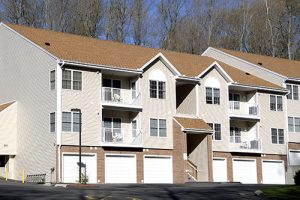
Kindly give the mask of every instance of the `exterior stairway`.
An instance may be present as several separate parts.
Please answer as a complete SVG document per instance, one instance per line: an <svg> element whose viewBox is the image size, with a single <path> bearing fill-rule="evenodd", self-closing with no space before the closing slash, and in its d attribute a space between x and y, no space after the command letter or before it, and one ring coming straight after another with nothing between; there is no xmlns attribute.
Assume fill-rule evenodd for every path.
<svg viewBox="0 0 300 200"><path fill-rule="evenodd" d="M197 167L192 161L188 160L187 161L187 178L188 182L198 182L197 179L198 171Z"/></svg>

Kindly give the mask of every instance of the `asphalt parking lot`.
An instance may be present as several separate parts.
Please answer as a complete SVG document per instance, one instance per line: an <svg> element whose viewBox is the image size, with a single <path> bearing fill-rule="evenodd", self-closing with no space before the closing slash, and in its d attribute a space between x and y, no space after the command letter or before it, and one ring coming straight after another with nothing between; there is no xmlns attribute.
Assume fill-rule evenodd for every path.
<svg viewBox="0 0 300 200"><path fill-rule="evenodd" d="M186 200L193 199L223 199L221 200L230 199L263 199L263 196L256 196L254 192L255 191L263 187L271 187L273 186L259 185L227 184L209 183L195 183L178 185L156 184L151 185L145 184L140 184L96 185L76 186L58 187L39 185L15 183L11 182L0 182L0 200L8 199L14 200L55 199L65 199L96 200L124 199L134 200L145 199L173 199L177 200L182 199Z"/></svg>

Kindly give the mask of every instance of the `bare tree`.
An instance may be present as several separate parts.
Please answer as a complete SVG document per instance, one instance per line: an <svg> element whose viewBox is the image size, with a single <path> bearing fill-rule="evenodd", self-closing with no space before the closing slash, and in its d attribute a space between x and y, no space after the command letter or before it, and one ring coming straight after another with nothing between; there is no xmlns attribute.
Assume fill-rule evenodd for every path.
<svg viewBox="0 0 300 200"><path fill-rule="evenodd" d="M146 41L148 29L149 24L147 22L148 18L149 6L150 8L149 4L147 5L145 0L134 0L133 7L132 15L133 35L134 43L137 45L145 45L146 43Z"/></svg>
<svg viewBox="0 0 300 200"><path fill-rule="evenodd" d="M130 23L131 15L132 17L131 1L123 0L111 0L109 3L107 11L108 17L107 16L106 33L106 39L115 40L121 42L125 42L125 39L128 33L128 24Z"/></svg>

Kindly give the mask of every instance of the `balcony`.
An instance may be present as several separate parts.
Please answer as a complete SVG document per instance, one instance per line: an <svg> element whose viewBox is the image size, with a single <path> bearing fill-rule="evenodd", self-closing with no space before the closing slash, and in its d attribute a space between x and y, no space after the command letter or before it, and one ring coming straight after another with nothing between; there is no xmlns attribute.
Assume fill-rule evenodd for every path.
<svg viewBox="0 0 300 200"><path fill-rule="evenodd" d="M141 98L141 94L136 92L129 89L125 89L106 87L102 87L102 105L104 109L118 110L133 111L138 111L138 112L142 111Z"/></svg>
<svg viewBox="0 0 300 200"><path fill-rule="evenodd" d="M261 143L260 139L244 140L241 139L241 137L231 136L230 139L230 150L236 152L242 152L257 153L261 152Z"/></svg>
<svg viewBox="0 0 300 200"><path fill-rule="evenodd" d="M234 118L239 119L237 118L244 119L249 119L256 120L260 120L259 112L259 108L258 105L246 102L236 101L229 101L229 114L230 118Z"/></svg>
<svg viewBox="0 0 300 200"><path fill-rule="evenodd" d="M132 147L141 148L143 145L142 134L141 130L135 129L127 130L129 129L115 128L103 128L102 131L102 146L119 147Z"/></svg>

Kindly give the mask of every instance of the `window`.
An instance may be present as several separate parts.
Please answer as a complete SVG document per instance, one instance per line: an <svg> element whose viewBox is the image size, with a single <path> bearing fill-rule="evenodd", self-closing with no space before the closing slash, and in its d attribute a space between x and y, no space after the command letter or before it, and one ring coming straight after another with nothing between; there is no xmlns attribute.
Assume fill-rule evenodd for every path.
<svg viewBox="0 0 300 200"><path fill-rule="evenodd" d="M62 131L67 132L79 132L80 124L80 114L77 112L63 112L62 115Z"/></svg>
<svg viewBox="0 0 300 200"><path fill-rule="evenodd" d="M298 85L287 84L287 86L286 84L288 91L289 89L289 94L287 95L287 99L295 100L299 100L299 92Z"/></svg>
<svg viewBox="0 0 300 200"><path fill-rule="evenodd" d="M55 70L54 70L50 72L50 88L51 90L55 90Z"/></svg>
<svg viewBox="0 0 300 200"><path fill-rule="evenodd" d="M288 117L288 128L289 132L300 132L300 118L296 117Z"/></svg>
<svg viewBox="0 0 300 200"><path fill-rule="evenodd" d="M104 78L102 83L103 89L104 94L103 94L105 102L106 101L113 101L120 102L122 101L121 92L121 80L116 80L105 78Z"/></svg>
<svg viewBox="0 0 300 200"><path fill-rule="evenodd" d="M73 71L73 90L81 90L82 88L82 73L77 71Z"/></svg>
<svg viewBox="0 0 300 200"><path fill-rule="evenodd" d="M55 132L55 113L50 113L50 132Z"/></svg>
<svg viewBox="0 0 300 200"><path fill-rule="evenodd" d="M275 144L284 144L284 131L285 130L281 129L272 128L271 131L271 135L272 143Z"/></svg>
<svg viewBox="0 0 300 200"><path fill-rule="evenodd" d="M294 118L292 117L288 117L288 128L289 132L294 132Z"/></svg>
<svg viewBox="0 0 300 200"><path fill-rule="evenodd" d="M295 124L295 132L300 132L300 118L295 118L297 117L294 118Z"/></svg>
<svg viewBox="0 0 300 200"><path fill-rule="evenodd" d="M136 137L137 135L137 120L132 120L131 124L132 126L132 137Z"/></svg>
<svg viewBox="0 0 300 200"><path fill-rule="evenodd" d="M220 104L220 89L216 88L206 87L206 103L209 104Z"/></svg>
<svg viewBox="0 0 300 200"><path fill-rule="evenodd" d="M150 118L150 136L156 136L163 137L167 137L167 126L166 119L156 119Z"/></svg>
<svg viewBox="0 0 300 200"><path fill-rule="evenodd" d="M233 143L241 143L241 128L234 127L230 127L230 142Z"/></svg>
<svg viewBox="0 0 300 200"><path fill-rule="evenodd" d="M150 87L149 86L150 90L150 98L154 98L165 99L166 97L166 83L162 81L155 81L151 80L149 81Z"/></svg>
<svg viewBox="0 0 300 200"><path fill-rule="evenodd" d="M208 123L208 124L214 131L213 136L212 134L212 139L215 140L221 140L221 124L213 123Z"/></svg>
<svg viewBox="0 0 300 200"><path fill-rule="evenodd" d="M73 87L73 90L82 90L82 72L76 71L67 70L63 70L62 73L62 88L65 89L72 89Z"/></svg>
<svg viewBox="0 0 300 200"><path fill-rule="evenodd" d="M65 89L71 89L71 71L69 70L63 70L62 75L62 88Z"/></svg>
<svg viewBox="0 0 300 200"><path fill-rule="evenodd" d="M105 117L103 119L103 138L105 142L123 142L122 127L122 125L121 118L117 118Z"/></svg>
<svg viewBox="0 0 300 200"><path fill-rule="evenodd" d="M272 95L270 95L270 110L275 111L282 111L283 109L283 101L282 96Z"/></svg>

